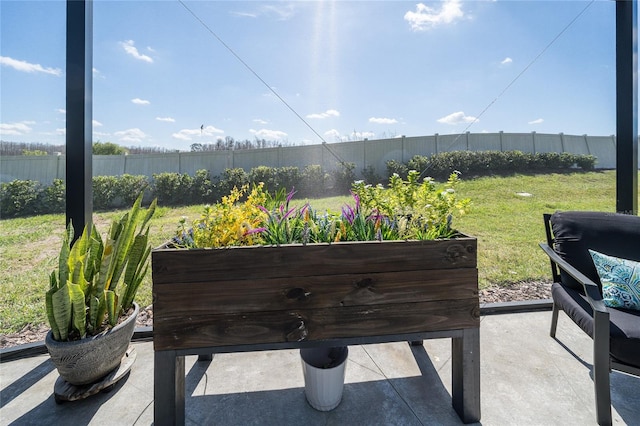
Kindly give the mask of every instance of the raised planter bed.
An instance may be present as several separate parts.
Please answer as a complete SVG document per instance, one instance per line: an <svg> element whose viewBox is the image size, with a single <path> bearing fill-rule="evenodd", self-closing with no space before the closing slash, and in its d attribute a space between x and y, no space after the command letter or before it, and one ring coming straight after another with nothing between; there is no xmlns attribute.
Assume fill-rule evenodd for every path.
<svg viewBox="0 0 640 426"><path fill-rule="evenodd" d="M430 241L400 241L243 247L187 250L164 247L152 251L154 313L155 389L155 424L182 424L184 420L184 356L228 352L421 340L429 338L452 337L452 404L464 422L475 422L480 420L479 313L476 238L461 236L453 239Z"/></svg>

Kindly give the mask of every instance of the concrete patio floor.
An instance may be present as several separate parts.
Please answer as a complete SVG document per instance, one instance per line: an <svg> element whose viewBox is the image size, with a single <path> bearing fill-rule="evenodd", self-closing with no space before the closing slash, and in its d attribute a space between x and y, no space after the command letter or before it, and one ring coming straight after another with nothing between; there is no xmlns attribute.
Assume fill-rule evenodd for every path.
<svg viewBox="0 0 640 426"><path fill-rule="evenodd" d="M404 342L350 347L342 404L331 412L317 412L306 403L301 365L297 350L287 350L215 355L212 361L197 362L197 357L186 357L186 425L457 425L462 424L451 406L451 345L449 339L425 341L423 347L411 347ZM592 350L591 340L565 316L561 315L556 340L549 337L550 311L482 316L481 325L481 387L482 425L596 425L593 383L591 375ZM0 425L148 425L153 423L153 342L133 342L138 356L129 376L108 393L101 393L82 401L55 404L52 390L58 374L46 354L0 363ZM613 423L619 425L640 425L640 379L613 371L611 375Z"/></svg>

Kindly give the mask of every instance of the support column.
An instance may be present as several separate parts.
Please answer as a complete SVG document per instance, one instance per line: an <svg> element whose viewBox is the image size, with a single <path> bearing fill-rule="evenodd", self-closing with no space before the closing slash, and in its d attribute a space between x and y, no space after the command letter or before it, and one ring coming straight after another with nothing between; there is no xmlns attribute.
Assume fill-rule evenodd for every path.
<svg viewBox="0 0 640 426"><path fill-rule="evenodd" d="M92 28L93 0L67 0L66 56L66 223L72 222L75 230L74 241L82 232L84 227L91 223L93 207L92 198L92 53L93 32Z"/></svg>
<svg viewBox="0 0 640 426"><path fill-rule="evenodd" d="M185 425L185 357L176 355L175 351L154 351L154 424L158 426L167 425Z"/></svg>
<svg viewBox="0 0 640 426"><path fill-rule="evenodd" d="M616 121L617 135L616 158L616 212L636 215L638 211L638 113L637 98L638 94L637 55L637 0L616 0Z"/></svg>
<svg viewBox="0 0 640 426"><path fill-rule="evenodd" d="M452 338L452 401L454 409L464 423L470 423L479 422L481 417L480 382L480 345L479 328L469 328L463 330L463 337Z"/></svg>

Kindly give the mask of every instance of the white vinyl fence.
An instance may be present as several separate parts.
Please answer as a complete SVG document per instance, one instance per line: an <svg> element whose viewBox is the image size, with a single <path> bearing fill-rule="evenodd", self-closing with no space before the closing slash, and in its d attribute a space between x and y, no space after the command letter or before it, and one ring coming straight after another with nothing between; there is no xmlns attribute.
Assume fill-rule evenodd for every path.
<svg viewBox="0 0 640 426"><path fill-rule="evenodd" d="M296 166L302 170L306 165L320 165L326 170L335 169L340 162L355 163L357 175L366 167L372 166L379 175L386 174L386 161L391 160L406 162L415 155L429 156L440 152L465 150L474 151L502 151L517 150L528 153L559 152L594 155L597 159L596 169L614 169L616 165L616 136L602 136L526 133L483 133L473 134L468 132L460 135L439 135L356 141L326 144L230 151L192 152L106 156L93 155L93 176L115 176L125 174L148 176L151 180L153 174L168 172L186 173L190 175L201 169L207 170L214 176L221 174L226 168L242 168L248 172L254 167L263 166L277 167ZM15 179L38 181L48 185L55 179L65 179L65 155L50 156L4 156L0 158L0 181L5 182Z"/></svg>

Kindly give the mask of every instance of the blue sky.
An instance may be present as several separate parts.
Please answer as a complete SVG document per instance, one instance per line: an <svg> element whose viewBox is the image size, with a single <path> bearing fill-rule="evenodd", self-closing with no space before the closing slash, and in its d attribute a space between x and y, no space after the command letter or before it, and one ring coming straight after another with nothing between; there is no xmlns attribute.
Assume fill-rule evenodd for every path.
<svg viewBox="0 0 640 426"><path fill-rule="evenodd" d="M93 141L110 141L126 146L155 146L188 151L192 143L212 143L227 136L242 140L258 138L301 144L420 135L492 132L525 132L606 135L615 134L615 2L609 0L585 1L321 1L288 2L236 1L94 1ZM65 109L65 2L61 1L0 1L1 46L0 53L0 137L6 141L64 143ZM243 65L211 32L227 44L268 86ZM281 98L314 129L315 133L277 97ZM562 33L579 14L579 18Z"/></svg>

